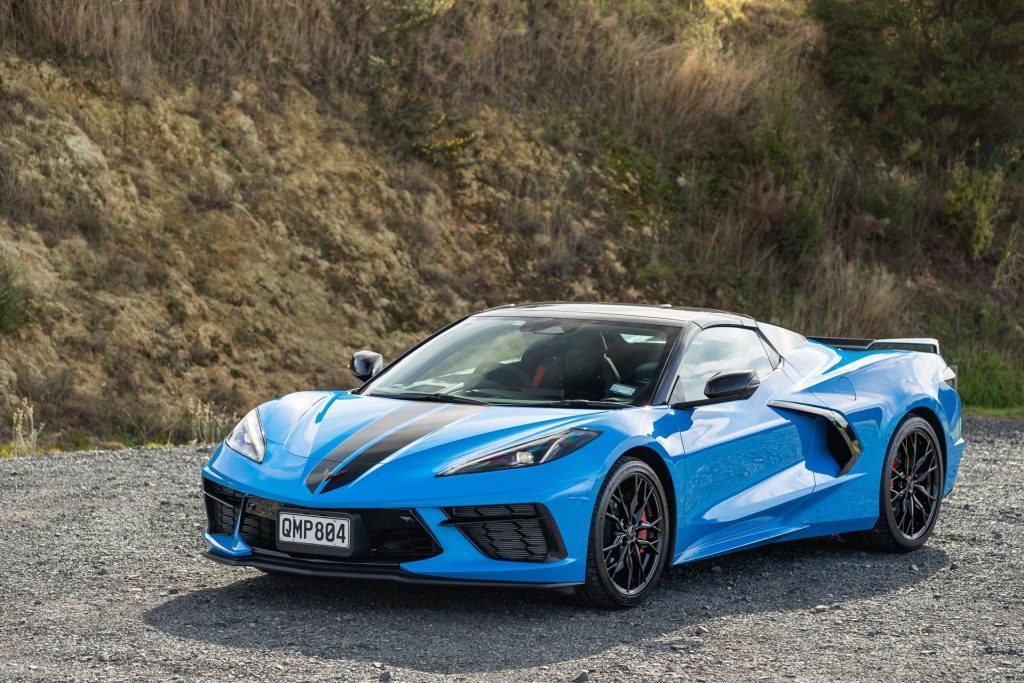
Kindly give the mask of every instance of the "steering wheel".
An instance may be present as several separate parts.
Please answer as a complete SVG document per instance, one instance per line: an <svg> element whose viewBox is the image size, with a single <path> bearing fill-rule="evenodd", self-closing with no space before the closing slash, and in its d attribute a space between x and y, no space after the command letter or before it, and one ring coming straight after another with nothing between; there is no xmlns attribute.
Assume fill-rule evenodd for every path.
<svg viewBox="0 0 1024 683"><path fill-rule="evenodd" d="M508 388L515 389L521 389L530 385L530 378L522 369L517 366L493 362L485 362L475 368L474 374L478 375L489 381L494 382Z"/></svg>

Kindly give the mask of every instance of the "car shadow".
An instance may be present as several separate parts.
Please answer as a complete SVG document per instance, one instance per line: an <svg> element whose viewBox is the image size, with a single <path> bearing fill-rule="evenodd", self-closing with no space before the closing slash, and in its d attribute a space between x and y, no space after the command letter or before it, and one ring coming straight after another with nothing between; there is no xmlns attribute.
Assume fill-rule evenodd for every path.
<svg viewBox="0 0 1024 683"><path fill-rule="evenodd" d="M226 586L185 593L147 611L145 623L172 636L226 646L271 651L298 651L309 656L379 662L385 665L443 674L461 674L541 666L590 656L624 643L652 652L690 645L701 623L724 616L772 612L782 614L824 606L831 610L845 603L890 593L923 581L950 564L944 550L927 547L906 556L861 553L835 538L787 543L674 568L664 574L660 587L643 606L629 611L601 611L584 608L561 596L541 591L439 587L377 582L253 575L251 570L239 570L247 577Z"/></svg>

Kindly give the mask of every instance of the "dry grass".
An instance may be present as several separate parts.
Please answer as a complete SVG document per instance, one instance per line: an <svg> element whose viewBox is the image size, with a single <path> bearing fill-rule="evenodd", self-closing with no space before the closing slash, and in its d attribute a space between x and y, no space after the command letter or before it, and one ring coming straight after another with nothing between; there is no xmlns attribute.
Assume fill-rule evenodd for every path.
<svg viewBox="0 0 1024 683"><path fill-rule="evenodd" d="M746 60L718 46L687 42L653 50L639 50L613 98L630 106L624 115L634 128L643 132L656 149L673 150L705 149L721 139L719 131L742 120L742 112L749 107L765 80L767 63L757 58Z"/></svg>
<svg viewBox="0 0 1024 683"><path fill-rule="evenodd" d="M20 175L15 159L7 152L0 150L0 212L14 223L28 222L34 220L38 217L42 191L38 182L34 179L26 179ZM0 97L4 97L1 90Z"/></svg>
<svg viewBox="0 0 1024 683"><path fill-rule="evenodd" d="M10 445L10 453L15 456L24 456L35 455L38 451L40 435L44 429L44 425L35 423L34 406L30 401L21 401L13 408L12 419L12 439Z"/></svg>
<svg viewBox="0 0 1024 683"><path fill-rule="evenodd" d="M0 29L49 54L93 58L109 63L123 84L143 94L148 88L155 63L199 74L235 70L265 70L284 65L309 76L345 72L353 58L353 43L339 39L339 28L347 14L333 11L337 4L324 0L281 2L273 0L139 0L96 2L81 0L0 0Z"/></svg>
<svg viewBox="0 0 1024 683"><path fill-rule="evenodd" d="M108 64L127 87L146 92L155 67L193 76L242 72L265 75L297 73L308 79L358 90L371 87L372 65L383 59L413 59L402 50L415 40L415 63L401 64L422 95L470 104L487 95L523 103L527 96L564 104L567 95L582 107L602 106L625 128L638 131L660 148L706 147L719 124L739 118L771 68L763 52L749 55L725 46L714 22L715 12L694 11L668 36L625 27L590 3L574 0L539 9L523 4L489 0L473 3L391 1L362 5L326 0L283 2L272 0L164 0L93 3L85 0L0 0L0 29L44 53L98 59Z"/></svg>
<svg viewBox="0 0 1024 683"><path fill-rule="evenodd" d="M484 94L523 104L524 96L550 104L553 111L564 111L566 101L588 112L600 112L604 120L643 139L657 151L672 153L711 148L725 136L735 135L734 125L741 123L774 66L769 59L770 51L752 53L726 45L713 17L696 6L667 31L653 33L644 26L623 26L618 14L602 14L594 3L562 2L533 13L517 3L482 2L457 8L458 16L437 27L429 42L437 62L452 62L459 68L441 75L451 84L453 76L459 80L453 90L466 99Z"/></svg>
<svg viewBox="0 0 1024 683"><path fill-rule="evenodd" d="M800 293L787 311L778 313L779 318L810 334L844 335L866 337L905 334L910 327L912 296L900 284L895 276L881 265L847 260L838 248L833 248L824 255L804 291Z"/></svg>
<svg viewBox="0 0 1024 683"><path fill-rule="evenodd" d="M190 397L187 403L187 413L190 437L192 443L206 444L215 443L225 438L233 425L233 419L218 409L211 403Z"/></svg>

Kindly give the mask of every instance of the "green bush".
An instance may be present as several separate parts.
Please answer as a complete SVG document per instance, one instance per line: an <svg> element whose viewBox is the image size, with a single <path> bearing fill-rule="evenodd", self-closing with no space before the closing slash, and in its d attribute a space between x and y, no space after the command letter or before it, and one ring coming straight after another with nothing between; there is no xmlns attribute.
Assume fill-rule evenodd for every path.
<svg viewBox="0 0 1024 683"><path fill-rule="evenodd" d="M429 28L441 21L454 5L453 0L409 0L376 5L371 14L383 26L372 52L368 55L369 111L371 119L380 131L393 138L403 147L436 167L455 168L467 164L467 155L480 134L467 128L443 110L435 93L428 95L420 91L419 77L424 61L423 52L429 49Z"/></svg>
<svg viewBox="0 0 1024 683"><path fill-rule="evenodd" d="M27 307L29 296L27 288L22 284L14 266L4 255L0 253L0 333L9 333L14 331L22 325L27 319Z"/></svg>
<svg viewBox="0 0 1024 683"><path fill-rule="evenodd" d="M1019 135L1023 125L1018 113L1024 87L1024 1L1014 0L812 0L812 10L826 27L828 43L826 72L846 104L855 114L905 149L914 149L913 140L920 139L933 145L950 143L953 150L961 150L978 138L995 145Z"/></svg>
<svg viewBox="0 0 1024 683"><path fill-rule="evenodd" d="M776 244L785 256L797 257L810 251L820 244L825 234L830 177L836 172L834 153L828 148L829 131L808 109L811 105L803 101L805 97L795 80L784 78L775 83L763 104L764 111L747 145L751 161L772 175L777 182L799 197L792 215L776 236Z"/></svg>
<svg viewBox="0 0 1024 683"><path fill-rule="evenodd" d="M966 242L972 258L977 260L981 255L993 242L996 225L1002 213L1000 202L1003 184L1003 174L1000 168L988 172L971 167L960 161L954 168L952 174L952 187L944 194L943 207L943 214L948 222Z"/></svg>
<svg viewBox="0 0 1024 683"><path fill-rule="evenodd" d="M959 359L958 370L959 391L967 409L976 408L1008 408L1021 405L1024 394L1024 369L1019 362L1000 353L981 348L973 344L956 349L951 357Z"/></svg>

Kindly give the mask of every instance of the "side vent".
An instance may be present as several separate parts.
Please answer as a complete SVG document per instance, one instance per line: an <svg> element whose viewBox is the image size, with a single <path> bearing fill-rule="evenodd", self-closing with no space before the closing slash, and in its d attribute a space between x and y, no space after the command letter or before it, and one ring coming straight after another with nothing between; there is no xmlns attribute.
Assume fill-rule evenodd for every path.
<svg viewBox="0 0 1024 683"><path fill-rule="evenodd" d="M840 467L839 476L845 475L854 466L862 451L862 447L852 427L842 415L836 411L826 408L787 401L771 401L767 404L773 408L797 412L812 416L821 420L827 425L827 446L830 453Z"/></svg>

